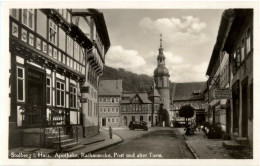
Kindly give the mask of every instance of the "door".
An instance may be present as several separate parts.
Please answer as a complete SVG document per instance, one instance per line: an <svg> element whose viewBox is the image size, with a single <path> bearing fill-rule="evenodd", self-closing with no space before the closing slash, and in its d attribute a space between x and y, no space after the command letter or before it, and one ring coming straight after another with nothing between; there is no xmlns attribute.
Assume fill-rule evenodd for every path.
<svg viewBox="0 0 260 166"><path fill-rule="evenodd" d="M248 96L247 83L245 83L242 87L242 137L247 137L248 135Z"/></svg>
<svg viewBox="0 0 260 166"><path fill-rule="evenodd" d="M127 126L127 117L125 115L123 121L124 126Z"/></svg>
<svg viewBox="0 0 260 166"><path fill-rule="evenodd" d="M35 126L40 125L45 121L46 111L44 111L46 102L45 97L46 86L45 83L45 76L44 72L34 68L35 67L28 67L27 70L27 83L26 87L27 91L27 95L26 102L27 108L25 111L25 116L24 120L25 120L23 123L29 126Z"/></svg>
<svg viewBox="0 0 260 166"><path fill-rule="evenodd" d="M102 119L102 126L106 126L106 118L104 116Z"/></svg>

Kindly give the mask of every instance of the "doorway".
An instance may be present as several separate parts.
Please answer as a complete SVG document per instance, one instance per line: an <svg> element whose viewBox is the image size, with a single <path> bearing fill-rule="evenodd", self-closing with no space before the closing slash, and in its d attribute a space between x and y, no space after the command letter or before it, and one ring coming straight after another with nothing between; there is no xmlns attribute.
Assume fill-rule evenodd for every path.
<svg viewBox="0 0 260 166"><path fill-rule="evenodd" d="M126 126L127 126L127 118L128 117L124 116L123 121L123 125Z"/></svg>
<svg viewBox="0 0 260 166"><path fill-rule="evenodd" d="M26 91L27 96L26 100L27 108L25 112L25 117L23 123L25 125L30 126L41 125L47 119L43 118L46 116L45 106L46 102L45 98L46 94L45 95L46 90L45 79L45 75L44 71L41 70L32 66L28 66L27 69L27 80Z"/></svg>
<svg viewBox="0 0 260 166"><path fill-rule="evenodd" d="M102 126L106 126L106 117L102 117Z"/></svg>
<svg viewBox="0 0 260 166"><path fill-rule="evenodd" d="M242 85L242 137L247 137L248 135L248 92L247 88L248 90L247 81L246 83Z"/></svg>

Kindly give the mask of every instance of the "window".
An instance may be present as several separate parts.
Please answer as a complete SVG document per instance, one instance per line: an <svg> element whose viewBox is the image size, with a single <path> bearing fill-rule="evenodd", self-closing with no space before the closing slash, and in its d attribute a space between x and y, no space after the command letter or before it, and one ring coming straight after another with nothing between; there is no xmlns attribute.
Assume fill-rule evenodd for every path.
<svg viewBox="0 0 260 166"><path fill-rule="evenodd" d="M242 50L238 49L236 59L237 66L239 66L241 61L241 58L240 60L241 56L241 51Z"/></svg>
<svg viewBox="0 0 260 166"><path fill-rule="evenodd" d="M63 106L64 108L65 104L65 87L64 83L57 81L56 86L56 100L57 106Z"/></svg>
<svg viewBox="0 0 260 166"><path fill-rule="evenodd" d="M112 123L114 123L114 121L115 123L114 118L110 118L112 119Z"/></svg>
<svg viewBox="0 0 260 166"><path fill-rule="evenodd" d="M67 53L71 56L73 56L73 41L68 35L67 37Z"/></svg>
<svg viewBox="0 0 260 166"><path fill-rule="evenodd" d="M251 50L251 32L250 27L247 31L247 35L246 44L246 53L248 54Z"/></svg>
<svg viewBox="0 0 260 166"><path fill-rule="evenodd" d="M119 108L117 106L116 110L117 114L119 112Z"/></svg>
<svg viewBox="0 0 260 166"><path fill-rule="evenodd" d="M115 101L113 97L111 99L112 104L113 103L115 102Z"/></svg>
<svg viewBox="0 0 260 166"><path fill-rule="evenodd" d="M62 15L66 20L67 18L67 10L66 9L62 9Z"/></svg>
<svg viewBox="0 0 260 166"><path fill-rule="evenodd" d="M108 114L110 112L110 108L108 108Z"/></svg>
<svg viewBox="0 0 260 166"><path fill-rule="evenodd" d="M67 20L70 24L71 22L71 15L69 11L67 14Z"/></svg>
<svg viewBox="0 0 260 166"><path fill-rule="evenodd" d="M108 118L108 122L110 122L110 118Z"/></svg>
<svg viewBox="0 0 260 166"><path fill-rule="evenodd" d="M135 116L132 116L132 120L134 123L135 119Z"/></svg>
<svg viewBox="0 0 260 166"><path fill-rule="evenodd" d="M151 120L151 116L149 116L149 123Z"/></svg>
<svg viewBox="0 0 260 166"><path fill-rule="evenodd" d="M143 116L140 116L140 121L143 121Z"/></svg>
<svg viewBox="0 0 260 166"><path fill-rule="evenodd" d="M77 108L77 103L76 105L77 101L77 97L76 88L72 86L70 86L70 107L73 108Z"/></svg>
<svg viewBox="0 0 260 166"><path fill-rule="evenodd" d="M22 23L31 29L34 29L34 10L32 9L22 9Z"/></svg>
<svg viewBox="0 0 260 166"><path fill-rule="evenodd" d="M112 111L110 112L114 113L114 108L111 108Z"/></svg>
<svg viewBox="0 0 260 166"><path fill-rule="evenodd" d="M79 46L75 41L74 43L74 59L78 60L79 62Z"/></svg>
<svg viewBox="0 0 260 166"><path fill-rule="evenodd" d="M245 44L244 39L242 40L241 51L241 62L244 60L245 56L244 57L245 53L245 46L244 48Z"/></svg>
<svg viewBox="0 0 260 166"><path fill-rule="evenodd" d="M106 112L106 108L105 107L103 111L104 111L105 114Z"/></svg>
<svg viewBox="0 0 260 166"><path fill-rule="evenodd" d="M102 108L99 108L99 112L102 113Z"/></svg>
<svg viewBox="0 0 260 166"><path fill-rule="evenodd" d="M119 122L119 119L117 118L115 118L117 123Z"/></svg>
<svg viewBox="0 0 260 166"><path fill-rule="evenodd" d="M56 45L57 43L57 25L51 20L49 20L49 41L54 44Z"/></svg>
<svg viewBox="0 0 260 166"><path fill-rule="evenodd" d="M51 104L51 79L50 78L46 78L46 102L48 105Z"/></svg>
<svg viewBox="0 0 260 166"><path fill-rule="evenodd" d="M24 102L25 100L25 83L23 82L25 81L24 77L25 79L24 74L24 68L20 67L17 67L17 100L21 102Z"/></svg>
<svg viewBox="0 0 260 166"><path fill-rule="evenodd" d="M19 20L19 9L11 9L10 11L10 15L16 19Z"/></svg>

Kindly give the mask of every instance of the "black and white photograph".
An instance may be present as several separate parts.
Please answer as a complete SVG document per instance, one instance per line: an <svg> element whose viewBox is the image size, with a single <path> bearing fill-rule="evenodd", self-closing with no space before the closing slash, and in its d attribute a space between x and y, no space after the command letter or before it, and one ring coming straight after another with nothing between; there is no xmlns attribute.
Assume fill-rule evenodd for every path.
<svg viewBox="0 0 260 166"><path fill-rule="evenodd" d="M1 156L6 165L27 165L45 163L55 165L55 163L87 165L95 164L104 165L119 164L158 165L195 165L226 165L231 164L258 165L259 146L258 141L259 134L257 105L259 85L259 78L254 78L257 72L256 66L259 66L258 40L259 21L258 2L189 2L184 3L170 2L116 2L96 2L79 1L30 3L20 1L16 3L2 3L1 44L1 137Z"/></svg>

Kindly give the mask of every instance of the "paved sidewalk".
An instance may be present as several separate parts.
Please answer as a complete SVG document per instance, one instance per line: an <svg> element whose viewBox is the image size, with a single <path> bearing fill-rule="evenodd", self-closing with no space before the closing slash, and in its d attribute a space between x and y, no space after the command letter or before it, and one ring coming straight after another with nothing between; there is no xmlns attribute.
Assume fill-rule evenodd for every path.
<svg viewBox="0 0 260 166"><path fill-rule="evenodd" d="M80 141L81 143L86 145L86 147L78 150L73 151L70 153L76 154L81 157L82 154L93 153L97 151L117 144L123 142L123 138L113 132L112 139L110 139L108 130L100 129L100 134L96 136L89 138L82 138Z"/></svg>
<svg viewBox="0 0 260 166"><path fill-rule="evenodd" d="M222 146L222 144L223 140L219 139L208 139L203 132L204 131L197 131L196 130L195 135L191 135L189 136L185 135L185 131L184 128L178 128L179 132L183 135L186 140L187 145L196 158L203 159L225 159L229 158L229 157L226 151Z"/></svg>
<svg viewBox="0 0 260 166"><path fill-rule="evenodd" d="M33 147L20 147L12 149L9 150L9 156L13 158L44 158L55 159L60 158L64 159L69 158L82 158L82 154L92 153L98 150L123 142L123 138L118 135L114 133L111 140L109 137L109 132L105 130L101 129L100 128L100 133L97 135L92 137L84 138L80 138L79 141L82 144L86 146L81 149L80 149L65 153L55 153L56 149L41 148ZM12 157L12 153L17 154L16 156Z"/></svg>
<svg viewBox="0 0 260 166"><path fill-rule="evenodd" d="M185 131L184 128L178 128L179 133L183 135L186 141L185 141L188 147L195 157L195 158L204 159L224 159L237 158L242 159L251 158L252 156L248 149L242 150L229 150L225 149L222 145L222 142L225 140L219 139L208 139L205 135L203 131L197 131L196 130L195 135L191 135L189 136L185 135Z"/></svg>

